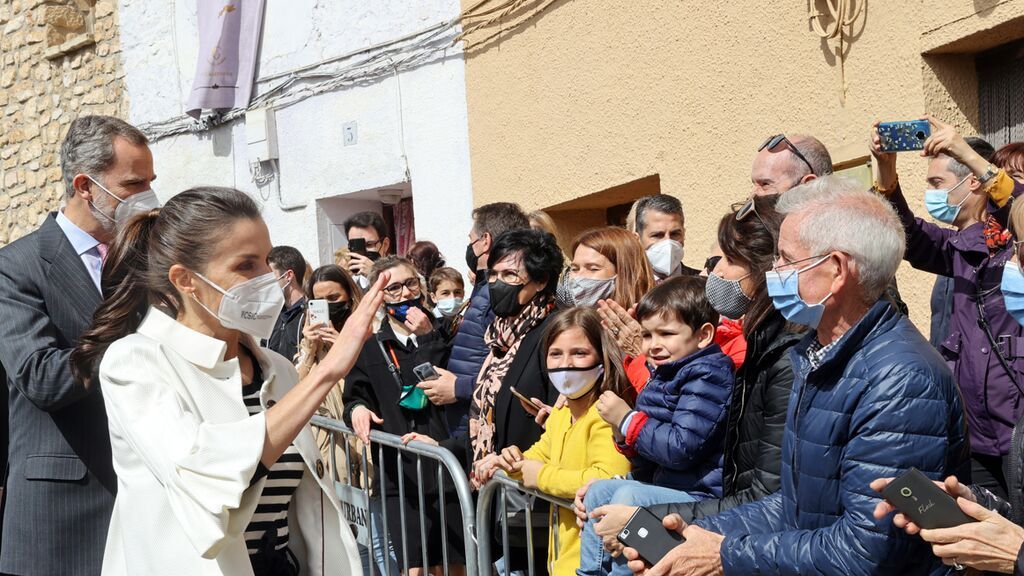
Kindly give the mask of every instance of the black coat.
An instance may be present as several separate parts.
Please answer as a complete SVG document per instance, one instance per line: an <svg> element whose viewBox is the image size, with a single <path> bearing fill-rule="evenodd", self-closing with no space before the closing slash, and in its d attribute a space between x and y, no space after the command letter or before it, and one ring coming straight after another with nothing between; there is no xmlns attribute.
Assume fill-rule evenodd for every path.
<svg viewBox="0 0 1024 576"><path fill-rule="evenodd" d="M543 373L543 360L541 356L541 339L551 317L549 316L524 336L496 397L493 417L495 427L494 450L499 452L506 447L514 445L525 451L539 439L543 431L510 391L512 387L529 398L537 398L551 406L557 399L558 393L548 382ZM444 443L468 469L472 455L469 436L465 433Z"/></svg>
<svg viewBox="0 0 1024 576"><path fill-rule="evenodd" d="M414 367L424 363L430 363L435 366L443 365L447 352L443 337L435 330L426 335L417 337L417 345L403 345L396 337L389 321L385 322L377 335L373 335L365 342L359 357L345 380L343 398L345 406L343 419L351 427L351 413L357 406L365 406L384 420L383 424L373 426L384 432L400 436L412 432L420 433L441 441L448 438L448 429L443 406L428 405L420 410L409 410L400 406L401 391L390 370L377 339L378 334L385 350L393 349L398 361L398 367L404 385L414 385L419 382L413 371ZM386 475L392 486L396 486L397 465L396 460L397 450L385 448ZM415 457L405 457L404 470L407 482L416 482Z"/></svg>
<svg viewBox="0 0 1024 576"><path fill-rule="evenodd" d="M754 332L748 344L745 361L737 375L730 406L725 445L725 458L723 474L723 498L701 500L697 502L652 506L651 510L660 518L672 513L680 514L685 521L703 518L760 498L780 489L781 448L786 416L794 376L788 350L801 339L802 334L788 331L786 322L779 313L773 311Z"/></svg>
<svg viewBox="0 0 1024 576"><path fill-rule="evenodd" d="M1008 498L1005 500L979 485L969 486L979 504L986 508L994 511L1016 524L1024 527L1024 415L1016 423L1012 436L1010 451L1006 457L1007 483ZM1018 552L1013 574L1015 576L1024 576L1024 546Z"/></svg>

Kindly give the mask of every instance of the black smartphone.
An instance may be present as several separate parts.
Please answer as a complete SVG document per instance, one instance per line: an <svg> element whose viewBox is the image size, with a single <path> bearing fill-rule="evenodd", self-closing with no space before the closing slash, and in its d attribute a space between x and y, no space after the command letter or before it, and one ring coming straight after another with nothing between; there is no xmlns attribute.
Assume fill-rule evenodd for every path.
<svg viewBox="0 0 1024 576"><path fill-rule="evenodd" d="M640 556L647 564L652 566L662 559L669 551L685 542L685 538L677 532L666 529L663 525L662 520L644 507L639 507L618 535L619 542L636 550Z"/></svg>
<svg viewBox="0 0 1024 576"><path fill-rule="evenodd" d="M440 378L440 374L436 370L431 363L427 362L414 367L413 370L420 382L423 382L433 380Z"/></svg>
<svg viewBox="0 0 1024 576"><path fill-rule="evenodd" d="M514 387L510 387L510 391L514 397L518 399L522 402L532 407L539 412L541 407L532 401L532 400L521 393Z"/></svg>
<svg viewBox="0 0 1024 576"><path fill-rule="evenodd" d="M366 256L366 247L366 243L365 239L361 238L354 238L348 240L348 251L354 253Z"/></svg>
<svg viewBox="0 0 1024 576"><path fill-rule="evenodd" d="M884 498L920 527L926 529L948 528L976 521L961 510L955 499L938 486L916 468L912 468L892 481L882 492Z"/></svg>

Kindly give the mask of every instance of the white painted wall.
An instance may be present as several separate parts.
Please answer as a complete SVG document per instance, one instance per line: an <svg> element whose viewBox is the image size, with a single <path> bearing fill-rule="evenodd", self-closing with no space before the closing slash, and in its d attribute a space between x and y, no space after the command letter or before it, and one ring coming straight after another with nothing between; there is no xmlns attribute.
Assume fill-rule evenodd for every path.
<svg viewBox="0 0 1024 576"><path fill-rule="evenodd" d="M413 196L417 239L435 241L451 264L464 271L463 257L472 208L464 66L460 47L450 48L448 57L383 80L316 96L276 111L281 196L286 204L306 204L301 210L282 211L272 187L260 189L251 180L243 120L205 132L165 138L152 143L158 179L154 186L163 200L191 186L204 184L234 186L261 199L274 244L295 245L314 266L330 262L330 251L339 244L335 227L349 214L365 209L380 209L380 203L365 200L367 190L409 186ZM258 74L264 77L385 42L453 18L460 11L458 0L268 0ZM196 0L153 1L120 0L120 33L131 119L137 125L166 120L183 114L197 59ZM358 144L342 146L342 124L352 121L358 122ZM257 93L273 84L259 83ZM405 185L407 167L411 180Z"/></svg>

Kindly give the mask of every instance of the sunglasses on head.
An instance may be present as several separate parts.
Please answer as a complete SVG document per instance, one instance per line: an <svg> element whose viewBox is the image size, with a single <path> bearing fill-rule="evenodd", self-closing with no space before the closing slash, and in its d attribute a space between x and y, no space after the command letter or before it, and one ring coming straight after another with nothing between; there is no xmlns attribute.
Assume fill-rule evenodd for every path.
<svg viewBox="0 0 1024 576"><path fill-rule="evenodd" d="M771 152L775 152L777 147L781 144L785 144L785 148L790 151L806 164L811 174L816 175L815 171L811 164L808 160L792 142L783 134L777 134L766 139L758 149L759 152L767 148Z"/></svg>
<svg viewBox="0 0 1024 576"><path fill-rule="evenodd" d="M718 263L722 258L722 256L715 255L707 258L704 264L704 270L709 273L714 270Z"/></svg>
<svg viewBox="0 0 1024 576"><path fill-rule="evenodd" d="M771 228L767 225L758 213L756 209L755 200L756 196L752 196L737 209L734 204L736 222L737 221L743 221L752 214L757 220L763 228L773 240L773 243L777 243L777 239Z"/></svg>

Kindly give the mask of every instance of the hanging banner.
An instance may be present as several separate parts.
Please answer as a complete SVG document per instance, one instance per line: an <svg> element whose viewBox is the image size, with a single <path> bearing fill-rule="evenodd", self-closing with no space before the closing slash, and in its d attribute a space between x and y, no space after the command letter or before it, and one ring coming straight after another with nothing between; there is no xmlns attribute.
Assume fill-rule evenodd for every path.
<svg viewBox="0 0 1024 576"><path fill-rule="evenodd" d="M248 107L251 98L264 12L264 0L197 0L197 16L199 35L199 54L195 78L187 104L187 113L194 118L199 118L203 109L227 109Z"/></svg>
<svg viewBox="0 0 1024 576"><path fill-rule="evenodd" d="M409 249L416 241L414 214L412 198L404 198L392 207L393 213L395 237L395 243L398 254L406 254Z"/></svg>

